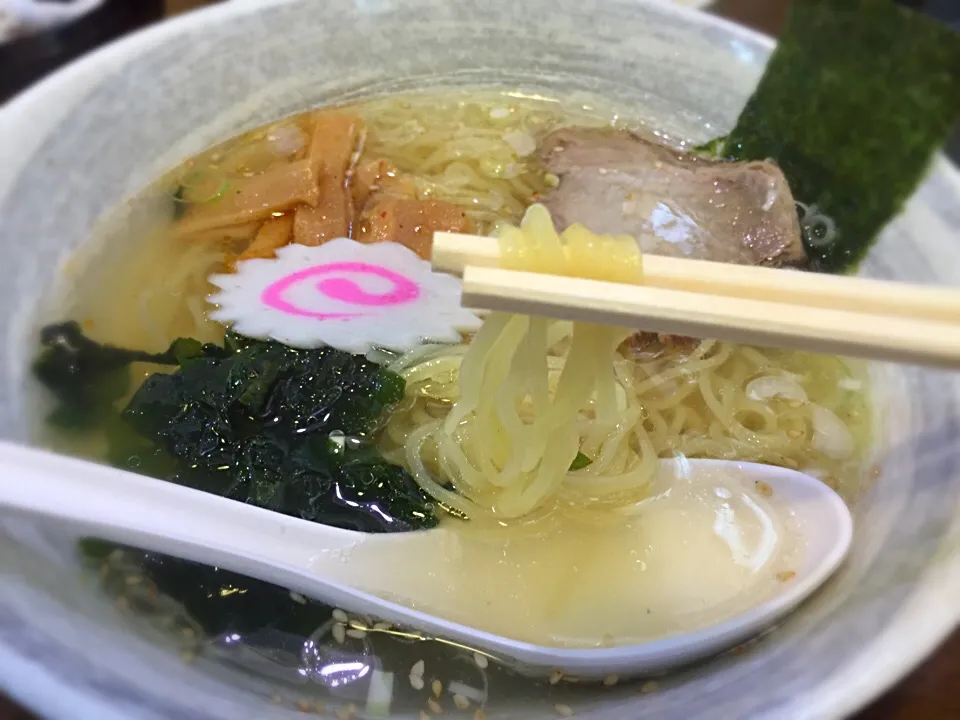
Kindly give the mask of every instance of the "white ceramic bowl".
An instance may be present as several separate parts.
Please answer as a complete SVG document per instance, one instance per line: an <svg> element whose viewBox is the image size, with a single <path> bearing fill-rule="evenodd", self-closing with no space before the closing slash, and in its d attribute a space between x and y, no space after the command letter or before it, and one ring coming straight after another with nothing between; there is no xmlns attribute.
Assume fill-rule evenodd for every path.
<svg viewBox="0 0 960 720"><path fill-rule="evenodd" d="M522 3L502 0L326 0L234 2L176 20L114 45L59 73L0 111L0 322L6 350L0 363L0 433L27 441L32 408L26 364L34 348L34 312L65 254L88 238L99 217L174 163L216 140L307 106L365 94L443 84L497 83L559 92L595 92L675 133L703 140L728 128L758 78L773 43L765 37L694 11L635 0L561 0ZM658 692L640 695L632 686L572 696L579 717L615 720L638 718L819 720L850 714L902 676L954 628L960 613L960 385L953 375L905 368L878 368L878 477L855 507L857 529L853 553L842 571L782 627L745 653L727 656L662 681ZM294 711L269 704L259 685L222 666L193 667L139 633L77 573L63 530L5 517L0 538L0 684L46 717L101 720L118 717L207 720L298 716ZM926 184L886 232L862 270L871 275L932 283L960 284L960 180L948 162L938 159ZM493 708L490 718L553 717L548 704L518 701Z"/></svg>

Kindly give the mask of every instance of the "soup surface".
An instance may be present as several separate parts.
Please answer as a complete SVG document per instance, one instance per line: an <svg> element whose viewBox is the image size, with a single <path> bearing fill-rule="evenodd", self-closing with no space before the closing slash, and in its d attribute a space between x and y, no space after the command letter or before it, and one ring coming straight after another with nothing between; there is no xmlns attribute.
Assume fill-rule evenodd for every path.
<svg viewBox="0 0 960 720"><path fill-rule="evenodd" d="M96 239L70 264L56 315L78 321L70 336L138 351L130 365L91 375L84 414L57 411L42 433L50 446L319 522L380 533L440 525L453 539L448 553L393 562L392 597L451 619L530 642L577 647L630 643L704 627L773 596L804 558L790 515L768 492L719 475L700 485L657 473L657 459L681 456L764 462L814 474L851 502L856 496L871 427L864 370L844 359L613 329L609 355L577 338L609 331L506 318L497 336L490 316L478 333L401 352L374 348L363 357L236 336L210 316L211 275L229 275L249 261L270 262L277 250L292 244L318 248L342 235L367 246L391 241L427 258L433 230L486 234L530 226L530 206L542 201L560 227L583 221L593 232L632 236L642 251L760 264L800 264L793 199L772 170L690 159L652 137L626 133L631 123L599 104L573 104L529 93L477 90L383 98L283 119L214 147L171 171L131 202L123 232ZM476 709L488 703L490 678L509 675L465 649L379 627L262 582L131 549L92 544L86 552L117 598L154 622L174 623L190 638L189 655L228 660L260 676L272 661L280 687L300 669L343 701L426 707L432 670L416 669L425 655L437 654L464 676L439 678L458 707ZM553 429L558 445L575 452L551 478L552 490L532 494L550 454L514 461L521 434L543 418L542 404L561 395L577 344L593 352L613 391L588 391L569 424ZM524 379L544 390L523 389L487 411L473 384L493 367L515 327L514 354L500 364L505 382L529 340L542 331L539 359ZM349 652L362 658L334 684L320 671L331 654ZM728 194L700 201L695 187L704 182L730 188ZM359 545L349 559L352 571L379 559ZM313 704L314 695L285 688L280 701ZM616 417L602 424L607 400ZM733 241L716 227L733 227Z"/></svg>

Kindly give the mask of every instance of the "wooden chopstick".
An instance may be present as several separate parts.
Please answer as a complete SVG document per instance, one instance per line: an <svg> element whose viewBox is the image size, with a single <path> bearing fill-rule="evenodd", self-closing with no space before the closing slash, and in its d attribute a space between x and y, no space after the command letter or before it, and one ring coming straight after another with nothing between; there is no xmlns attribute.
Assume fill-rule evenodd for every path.
<svg viewBox="0 0 960 720"><path fill-rule="evenodd" d="M925 287L897 282L696 260L644 255L642 283L645 287L687 291L727 297L789 303L793 305L950 322L960 322L960 290L942 287ZM500 252L497 238L439 232L434 235L432 262L435 270L461 276L466 266L500 267Z"/></svg>
<svg viewBox="0 0 960 720"><path fill-rule="evenodd" d="M680 335L954 369L960 369L960 292L947 288L925 288L907 284L644 255L642 286L499 269L499 247L495 239L439 233L435 235L432 261L436 270L463 274L462 305L473 308L512 312Z"/></svg>

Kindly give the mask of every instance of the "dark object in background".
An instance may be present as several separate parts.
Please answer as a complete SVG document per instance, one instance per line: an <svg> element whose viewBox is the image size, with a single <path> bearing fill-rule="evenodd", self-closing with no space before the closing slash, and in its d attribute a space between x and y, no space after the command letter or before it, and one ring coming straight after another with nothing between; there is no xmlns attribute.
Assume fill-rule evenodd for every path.
<svg viewBox="0 0 960 720"><path fill-rule="evenodd" d="M0 103L67 63L92 50L132 31L159 20L164 16L165 0L106 0L99 8L75 21L54 29L22 37L0 45Z"/></svg>
<svg viewBox="0 0 960 720"><path fill-rule="evenodd" d="M915 9L943 22L957 29L960 24L960 4L956 3L956 0L895 0L898 4Z"/></svg>

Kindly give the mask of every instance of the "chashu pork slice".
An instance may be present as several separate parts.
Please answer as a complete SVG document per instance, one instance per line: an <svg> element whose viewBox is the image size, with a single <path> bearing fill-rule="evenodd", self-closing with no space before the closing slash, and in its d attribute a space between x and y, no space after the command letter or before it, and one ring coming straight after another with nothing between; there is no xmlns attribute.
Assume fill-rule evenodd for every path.
<svg viewBox="0 0 960 720"><path fill-rule="evenodd" d="M635 237L644 253L753 265L782 266L802 265L806 259L795 203L784 174L774 162L731 162L696 157L633 133L606 129L568 128L550 133L540 146L540 156L548 171L559 177L559 186L543 199L560 230L576 222L599 234L625 234Z"/></svg>

